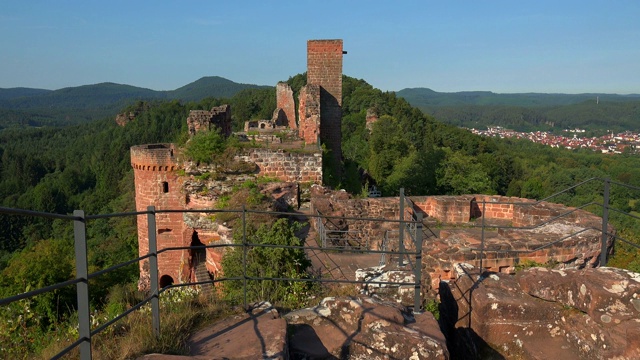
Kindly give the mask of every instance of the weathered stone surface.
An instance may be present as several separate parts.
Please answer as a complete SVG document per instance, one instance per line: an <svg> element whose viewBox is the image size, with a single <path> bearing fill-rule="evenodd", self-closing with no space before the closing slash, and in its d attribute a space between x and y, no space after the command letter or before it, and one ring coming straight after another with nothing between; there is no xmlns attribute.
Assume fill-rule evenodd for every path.
<svg viewBox="0 0 640 360"><path fill-rule="evenodd" d="M621 270L605 268L576 270L570 269L560 271L535 268L522 271L515 276L504 274L491 274L480 277L474 267L456 265L457 278L446 287L441 287L441 297L443 309L441 320L446 326L450 346L461 351L455 355L471 358L480 356L479 345L486 344L505 357L521 359L578 358L598 359L602 358L633 359L640 357L640 313L634 306L634 300L640 298L640 275Z"/></svg>
<svg viewBox="0 0 640 360"><path fill-rule="evenodd" d="M292 331L290 338L290 353L295 358L326 359L336 358L349 359L449 359L444 337L431 313L420 314L413 316L404 307L381 302L368 297L359 298L325 298L317 307L299 310L284 315Z"/></svg>
<svg viewBox="0 0 640 360"><path fill-rule="evenodd" d="M293 90L287 83L279 82L276 87L276 96L277 108L282 109L283 113L282 121L277 123L279 125L286 126L292 129L296 129L297 128L295 112L295 104L293 96Z"/></svg>
<svg viewBox="0 0 640 360"><path fill-rule="evenodd" d="M270 304L265 302L257 305L249 314L238 315L223 320L194 334L189 340L190 350L190 355L210 359L288 359L288 354L286 332L286 322Z"/></svg>
<svg viewBox="0 0 640 360"><path fill-rule="evenodd" d="M321 114L320 101L320 85L307 84L301 88L299 96L299 120L298 133L300 138L304 140L308 144L317 144L320 136L320 118Z"/></svg>
<svg viewBox="0 0 640 360"><path fill-rule="evenodd" d="M214 129L219 129L223 135L228 136L231 134L231 106L226 104L217 107L213 107L210 111L202 110L191 110L187 119L188 130L191 137L200 131L208 131Z"/></svg>
<svg viewBox="0 0 640 360"><path fill-rule="evenodd" d="M370 296L376 295L382 298L393 300L406 306L410 306L414 305L415 284L415 276L413 272L404 270L397 270L387 269L387 265L367 268L358 269L355 274L355 281L367 281L361 287L361 293ZM389 282L398 284L379 284L374 282Z"/></svg>
<svg viewBox="0 0 640 360"><path fill-rule="evenodd" d="M640 319L640 274L621 269L613 268L584 269L580 270L550 270L543 268L535 268L519 274L518 281L522 289L530 295L549 301L557 302L563 305L575 308L587 314L595 321L603 325L616 324L632 319Z"/></svg>

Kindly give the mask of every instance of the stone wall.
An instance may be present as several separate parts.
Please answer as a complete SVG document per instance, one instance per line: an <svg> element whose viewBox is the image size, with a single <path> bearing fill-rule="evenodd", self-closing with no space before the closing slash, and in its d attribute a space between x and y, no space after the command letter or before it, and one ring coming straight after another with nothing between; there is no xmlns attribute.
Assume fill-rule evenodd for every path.
<svg viewBox="0 0 640 360"><path fill-rule="evenodd" d="M304 140L306 144L317 144L320 133L321 110L320 103L320 87L317 85L309 84L301 88L299 99L299 137Z"/></svg>
<svg viewBox="0 0 640 360"><path fill-rule="evenodd" d="M342 90L342 76L343 44L342 40L309 40L307 43L307 84L320 85L321 110L320 135L322 142L326 144L336 164L340 164L342 160L341 144Z"/></svg>
<svg viewBox="0 0 640 360"><path fill-rule="evenodd" d="M381 249L384 233L389 230L398 230L400 216L399 197L353 199L348 193L341 191L332 191L320 186L314 186L311 190L311 199L312 211L319 211L322 215L332 217L344 217L344 220L336 219L326 219L326 228L330 230L350 231L349 237L362 244L368 244L370 249L375 250ZM411 209L406 208L405 219L411 219ZM371 219L383 219L391 221L380 221L366 220ZM315 221L312 226L316 226Z"/></svg>
<svg viewBox="0 0 640 360"><path fill-rule="evenodd" d="M213 107L210 111L200 110L191 110L187 119L188 129L191 136L195 135L198 131L209 131L216 128L220 129L221 133L226 136L231 136L231 109L230 105L222 105L217 107Z"/></svg>
<svg viewBox="0 0 640 360"><path fill-rule="evenodd" d="M285 117L286 124L285 125L292 129L297 129L295 109L295 104L293 96L293 91L289 85L283 82L279 82L276 87L277 108L282 109L284 113Z"/></svg>
<svg viewBox="0 0 640 360"><path fill-rule="evenodd" d="M278 178L279 180L287 182L308 182L320 184L322 180L322 154L318 152L311 153L307 152L292 152L281 149L257 148L245 149L245 153L236 157L238 160L255 163L258 167L259 175Z"/></svg>
<svg viewBox="0 0 640 360"><path fill-rule="evenodd" d="M524 261L534 261L538 263L557 262L559 267L568 268L594 267L598 265L601 248L601 231L595 230L602 226L602 219L586 211L555 204L526 199L484 195L462 195L458 196L437 196L411 197L415 210L423 213L427 224L441 223L443 228L434 228L432 232L426 229L423 235L423 280L426 286L436 291L440 281L452 279L452 270L455 263L465 262L479 267L481 262L485 270L512 273L516 265ZM346 218L331 220L341 230L357 231L348 235L362 242L368 241L373 249L379 249L386 230L398 230L398 222L382 222L345 219L349 217L361 217L391 219L399 219L399 198L380 198L352 199L346 193L329 191L322 188L312 189L312 206L324 215ZM479 221L484 206L486 224L483 257L480 256L482 232ZM398 236L389 237L388 250L399 249ZM413 250L411 241L405 236L405 249ZM614 239L610 236L607 243L609 252ZM409 208L404 219L411 219L412 212ZM495 229L497 225L518 227ZM609 224L608 232L614 234L614 230Z"/></svg>

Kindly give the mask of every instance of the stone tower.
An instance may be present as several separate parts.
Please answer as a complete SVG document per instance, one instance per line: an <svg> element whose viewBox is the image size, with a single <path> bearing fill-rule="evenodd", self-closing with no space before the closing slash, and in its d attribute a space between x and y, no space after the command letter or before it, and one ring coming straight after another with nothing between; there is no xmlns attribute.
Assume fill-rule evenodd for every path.
<svg viewBox="0 0 640 360"><path fill-rule="evenodd" d="M171 209L182 209L184 205L184 198L181 194L181 180L177 174L178 166L176 159L176 150L174 144L149 144L131 147L131 163L134 170L136 211L146 211L148 206L155 206L156 210ZM157 246L158 250L169 247L189 246L189 243L184 244L182 213L165 213L156 215ZM185 261L184 260L189 254L185 251L170 251L158 255L159 282L161 287L177 282L181 279ZM140 215L137 220L138 227L139 256L148 255L149 247L149 238L146 215ZM149 288L149 278L148 261L140 262L140 275L139 288L143 290Z"/></svg>
<svg viewBox="0 0 640 360"><path fill-rule="evenodd" d="M341 147L342 85L343 42L340 38L336 40L309 40L307 43L307 84L320 85L320 138L330 151L336 165L336 169L340 168L342 158Z"/></svg>

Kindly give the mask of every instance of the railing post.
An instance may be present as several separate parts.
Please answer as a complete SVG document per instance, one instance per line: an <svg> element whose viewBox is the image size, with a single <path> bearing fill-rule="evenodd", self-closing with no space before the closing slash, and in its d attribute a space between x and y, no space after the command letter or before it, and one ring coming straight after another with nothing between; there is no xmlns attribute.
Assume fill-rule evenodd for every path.
<svg viewBox="0 0 640 360"><path fill-rule="evenodd" d="M82 281L76 284L77 294L77 298L79 330L79 339L84 340L79 344L80 359L84 360L88 360L92 359L91 348L90 307L89 302L88 277L87 243L86 238L86 224L84 210L75 210L73 214L77 219L74 220L74 242L76 270L76 278Z"/></svg>
<svg viewBox="0 0 640 360"><path fill-rule="evenodd" d="M423 216L421 212L417 212L417 217L415 242L417 254L415 260L415 280L416 284L414 287L414 315L422 312L421 306L422 302L421 297L421 285L422 255L422 224Z"/></svg>
<svg viewBox="0 0 640 360"><path fill-rule="evenodd" d="M607 262L607 251L608 229L608 225L610 194L610 178L605 178L604 181L603 207L602 226L601 248L600 259L600 266L606 266Z"/></svg>
<svg viewBox="0 0 640 360"><path fill-rule="evenodd" d="M480 275L481 277L484 271L483 264L484 251L485 239L485 216L486 202L483 198L482 205L482 219L481 234L480 255L479 265L480 269Z"/></svg>
<svg viewBox="0 0 640 360"><path fill-rule="evenodd" d="M399 234L399 257L398 266L401 267L403 266L403 262L404 242L403 244L404 236L404 188L400 188L400 195L399 199L400 203L400 210L399 208L400 213Z"/></svg>
<svg viewBox="0 0 640 360"><path fill-rule="evenodd" d="M149 244L149 262L150 284L151 298L152 322L153 333L156 337L160 337L160 317L159 294L158 260L157 255L157 236L155 210L155 206L148 206L147 209L148 234Z"/></svg>
<svg viewBox="0 0 640 360"><path fill-rule="evenodd" d="M246 227L246 212L245 205L243 205L242 210L242 226L243 258L243 299L244 309L248 311L247 296L247 250Z"/></svg>

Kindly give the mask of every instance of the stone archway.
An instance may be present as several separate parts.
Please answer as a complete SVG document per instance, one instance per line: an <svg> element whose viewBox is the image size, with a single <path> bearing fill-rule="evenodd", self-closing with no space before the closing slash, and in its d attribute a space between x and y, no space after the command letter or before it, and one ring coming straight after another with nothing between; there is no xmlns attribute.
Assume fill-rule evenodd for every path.
<svg viewBox="0 0 640 360"><path fill-rule="evenodd" d="M166 275L162 275L159 280L159 284L160 288L163 288L170 285L173 285L174 281L174 280L171 276L164 274Z"/></svg>

